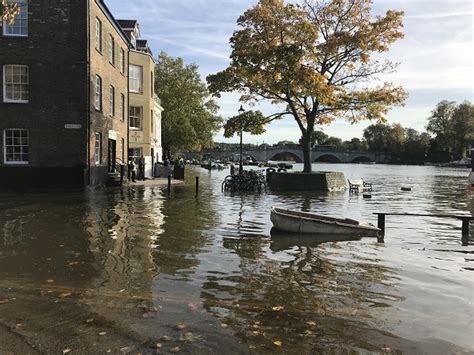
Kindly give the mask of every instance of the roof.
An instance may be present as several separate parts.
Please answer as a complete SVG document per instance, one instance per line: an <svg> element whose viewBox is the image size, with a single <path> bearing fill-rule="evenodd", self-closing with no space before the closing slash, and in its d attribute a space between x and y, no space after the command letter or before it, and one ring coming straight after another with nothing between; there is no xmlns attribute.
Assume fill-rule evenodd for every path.
<svg viewBox="0 0 474 355"><path fill-rule="evenodd" d="M148 45L148 41L147 40L139 39L136 42L136 48L137 50L145 52L150 54L151 56L152 54L151 50Z"/></svg>
<svg viewBox="0 0 474 355"><path fill-rule="evenodd" d="M118 23L122 29L131 29L135 28L137 24L137 20L130 20L124 19L121 19L117 20Z"/></svg>

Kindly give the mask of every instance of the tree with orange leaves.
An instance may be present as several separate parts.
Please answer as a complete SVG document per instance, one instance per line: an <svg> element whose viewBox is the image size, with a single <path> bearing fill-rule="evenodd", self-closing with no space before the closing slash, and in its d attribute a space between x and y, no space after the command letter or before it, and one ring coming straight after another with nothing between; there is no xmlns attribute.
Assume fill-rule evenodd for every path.
<svg viewBox="0 0 474 355"><path fill-rule="evenodd" d="M1 26L4 19L10 24L14 22L14 20L15 16L20 12L19 8L17 4L7 0L1 0L1 8L2 8L0 13L2 17L0 19L0 26Z"/></svg>
<svg viewBox="0 0 474 355"><path fill-rule="evenodd" d="M280 119L288 115L293 117L301 131L304 156L304 172L311 173L311 137L317 125L328 124L341 117L352 123L367 119L382 122L390 106L403 104L407 96L403 89L388 83L376 86L368 83L380 74L393 72L397 65L389 61L382 62L375 58L376 54L387 52L391 44L402 38L403 12L390 10L383 16L371 17L372 0L307 0L299 4L287 4L282 0L260 0L256 6L246 11L237 21L239 28L230 39L232 50L230 65L224 70L207 78L211 93L217 96L222 92L237 92L241 94L240 101L254 104L262 100L270 100L280 111L267 117L258 111L233 117L226 124L226 136L231 136L243 126L237 122L244 115L246 120L253 119L252 132L264 133L264 126L274 120Z"/></svg>

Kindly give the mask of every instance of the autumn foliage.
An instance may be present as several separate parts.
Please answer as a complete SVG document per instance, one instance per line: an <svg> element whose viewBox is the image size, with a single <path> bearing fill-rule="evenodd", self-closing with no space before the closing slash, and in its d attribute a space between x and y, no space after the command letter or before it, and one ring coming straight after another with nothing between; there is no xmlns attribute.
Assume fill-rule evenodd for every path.
<svg viewBox="0 0 474 355"><path fill-rule="evenodd" d="M230 39L232 50L230 65L224 70L207 78L211 92L218 97L221 92L240 92L240 101L252 104L262 100L269 100L279 111L272 115L265 116L258 112L254 114L253 130L258 133L256 127L288 115L293 117L301 131L305 162L304 172L311 172L311 159L310 138L317 125L329 124L339 117L353 123L364 119L382 121L390 106L402 105L407 96L404 90L389 83L374 85L373 80L379 74L392 72L396 67L395 63L379 60L379 53L387 52L391 44L402 38L402 12L389 10L384 16L371 17L372 2L368 0L305 1L298 4L287 4L280 0L261 0L256 6L246 11L237 21L239 28ZM226 128L227 136L238 129L237 118L232 118Z"/></svg>
<svg viewBox="0 0 474 355"><path fill-rule="evenodd" d="M17 4L7 0L2 0L1 3L1 15L2 17L0 19L1 20L5 19L9 24L13 23L14 21L15 16L20 12L19 8ZM0 21L0 27L2 23Z"/></svg>

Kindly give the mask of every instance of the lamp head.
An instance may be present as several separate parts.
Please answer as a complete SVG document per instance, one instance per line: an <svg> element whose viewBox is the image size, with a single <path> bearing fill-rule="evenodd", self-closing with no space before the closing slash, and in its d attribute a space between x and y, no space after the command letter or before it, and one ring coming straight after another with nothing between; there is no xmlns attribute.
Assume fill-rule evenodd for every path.
<svg viewBox="0 0 474 355"><path fill-rule="evenodd" d="M244 107L241 105L238 111L240 113L238 114L242 114L246 111L242 108Z"/></svg>

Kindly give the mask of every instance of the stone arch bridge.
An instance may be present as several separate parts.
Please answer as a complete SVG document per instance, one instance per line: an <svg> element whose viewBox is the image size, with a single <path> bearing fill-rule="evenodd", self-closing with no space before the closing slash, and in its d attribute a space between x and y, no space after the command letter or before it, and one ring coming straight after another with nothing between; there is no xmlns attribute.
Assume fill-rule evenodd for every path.
<svg viewBox="0 0 474 355"><path fill-rule="evenodd" d="M312 149L312 158L313 162L348 163L388 163L391 159L391 155L383 152L354 151L347 151L338 149L334 147L316 147ZM250 149L243 149L243 154L244 158L251 158L256 161L263 162L285 160L291 159L299 163L303 163L303 152L300 146L288 146L286 147L273 147ZM239 161L240 149L227 150L219 149L208 149L198 152L179 153L185 155L187 159L205 159L220 160Z"/></svg>

